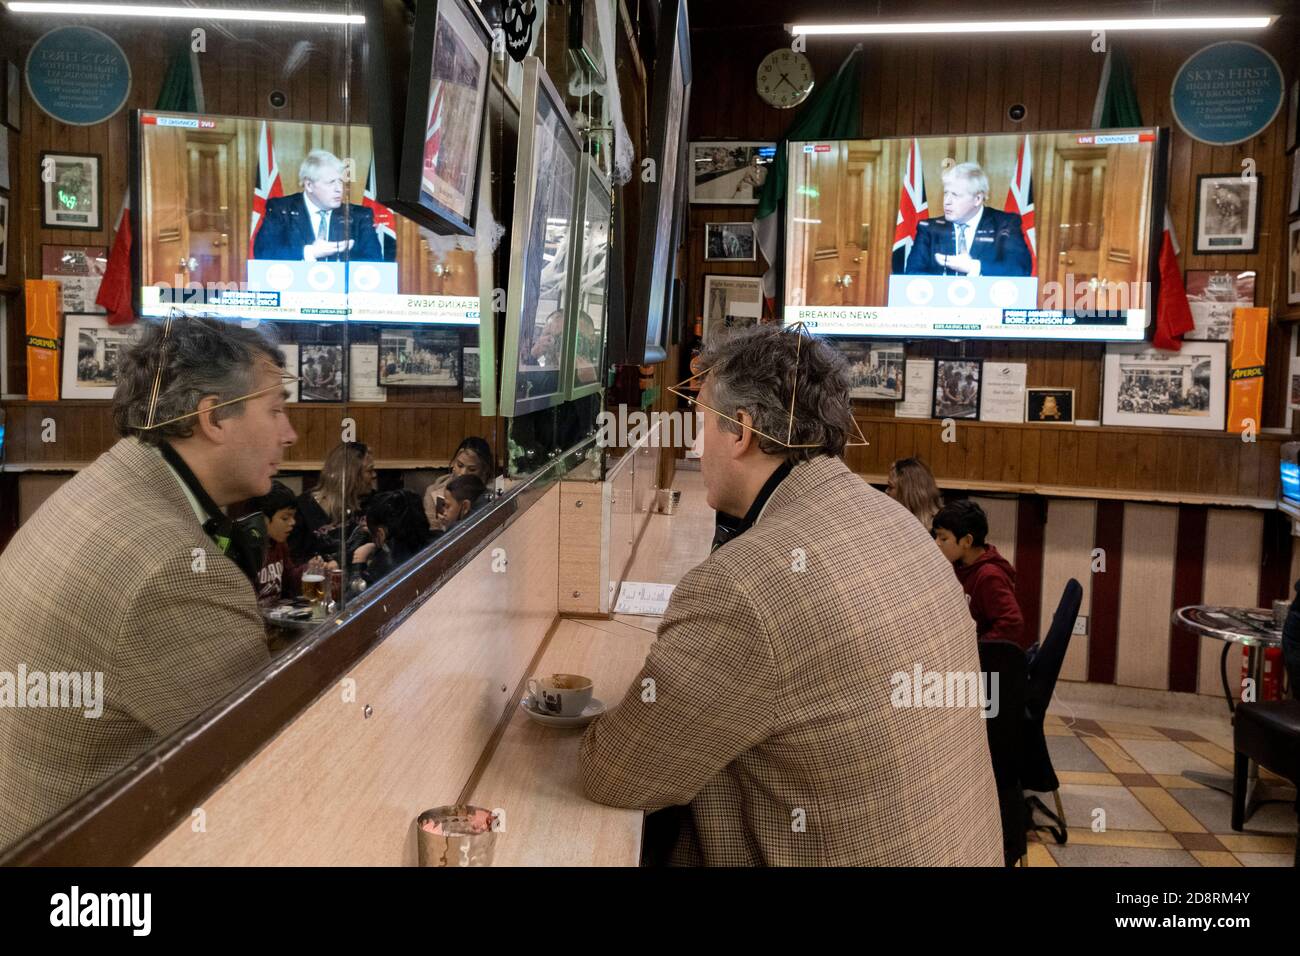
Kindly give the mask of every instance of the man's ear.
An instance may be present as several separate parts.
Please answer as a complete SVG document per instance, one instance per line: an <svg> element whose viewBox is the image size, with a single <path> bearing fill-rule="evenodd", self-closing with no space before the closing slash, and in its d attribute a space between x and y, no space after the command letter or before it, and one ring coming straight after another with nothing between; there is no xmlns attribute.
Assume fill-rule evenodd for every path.
<svg viewBox="0 0 1300 956"><path fill-rule="evenodd" d="M196 424L195 430L211 441L218 444L224 444L229 434L223 427L223 422L213 420L213 411L218 402L217 396L209 395L202 397L196 409L197 413L194 417Z"/></svg>
<svg viewBox="0 0 1300 956"><path fill-rule="evenodd" d="M958 543L964 550L973 547L973 534L967 534L962 537Z"/></svg>
<svg viewBox="0 0 1300 956"><path fill-rule="evenodd" d="M733 448L733 456L738 458L746 454L755 440L755 434L752 429L754 422L752 416L745 410L741 409L736 412L736 418L741 424L740 433L735 438L735 444Z"/></svg>

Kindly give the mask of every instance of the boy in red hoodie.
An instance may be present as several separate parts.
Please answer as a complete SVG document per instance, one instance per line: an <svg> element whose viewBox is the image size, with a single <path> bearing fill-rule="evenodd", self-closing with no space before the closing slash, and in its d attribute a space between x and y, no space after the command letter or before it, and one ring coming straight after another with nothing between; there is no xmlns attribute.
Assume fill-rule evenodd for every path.
<svg viewBox="0 0 1300 956"><path fill-rule="evenodd" d="M987 518L980 505L964 498L947 505L938 512L932 522L933 535L944 556L954 563L955 572L966 594L970 612L977 625L978 640L995 640L1013 642L1028 652L1033 643L1026 633L1023 616L1015 594L1015 571L1011 564L999 554L994 546L984 543L988 530Z"/></svg>

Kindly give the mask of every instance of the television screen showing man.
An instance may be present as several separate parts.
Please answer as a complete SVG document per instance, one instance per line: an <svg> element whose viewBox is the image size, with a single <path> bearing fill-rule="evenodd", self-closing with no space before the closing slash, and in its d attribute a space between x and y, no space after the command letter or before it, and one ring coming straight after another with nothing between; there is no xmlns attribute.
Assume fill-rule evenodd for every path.
<svg viewBox="0 0 1300 956"><path fill-rule="evenodd" d="M301 193L269 199L266 204L266 217L255 237L253 259L305 261L384 261L384 254L376 232L373 213L364 206L349 203L344 211L345 180L343 163L331 153L322 149L315 149L308 154L299 168Z"/></svg>
<svg viewBox="0 0 1300 956"><path fill-rule="evenodd" d="M985 204L990 190L988 176L978 164L969 162L955 165L943 174L943 216L918 222L915 240L906 261L904 273L955 276L1031 276L1032 259L1022 231L1021 216L991 208Z"/></svg>

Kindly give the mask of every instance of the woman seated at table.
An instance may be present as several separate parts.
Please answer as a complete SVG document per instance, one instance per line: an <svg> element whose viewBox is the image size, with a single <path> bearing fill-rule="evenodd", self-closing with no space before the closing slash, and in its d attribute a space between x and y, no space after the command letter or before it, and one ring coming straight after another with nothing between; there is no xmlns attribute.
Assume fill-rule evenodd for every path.
<svg viewBox="0 0 1300 956"><path fill-rule="evenodd" d="M440 508L438 502L443 496L448 485L453 479L466 475L476 476L484 483L486 495L496 476L494 456L491 448L487 441L477 436L469 436L461 442L452 458L450 471L437 479L426 489L424 496L424 511L431 527L438 526Z"/></svg>
<svg viewBox="0 0 1300 956"><path fill-rule="evenodd" d="M345 541L349 554L368 541L363 511L364 501L375 490L376 474L373 458L367 446L360 442L346 442L338 445L329 452L323 464L318 485L298 497L296 521L288 543L294 563L303 564L318 555L327 560L337 560Z"/></svg>

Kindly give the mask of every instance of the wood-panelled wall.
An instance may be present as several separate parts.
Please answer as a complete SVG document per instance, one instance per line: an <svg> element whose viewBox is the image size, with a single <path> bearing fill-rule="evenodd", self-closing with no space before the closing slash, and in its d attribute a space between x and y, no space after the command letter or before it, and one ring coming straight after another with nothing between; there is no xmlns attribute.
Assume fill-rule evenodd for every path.
<svg viewBox="0 0 1300 956"><path fill-rule="evenodd" d="M1169 93L1176 69L1192 52L1223 37L1203 34L1159 37L1111 34L1108 42L1122 46L1131 64L1144 123L1172 128L1167 200L1181 248L1182 269L1256 270L1256 304L1272 308L1262 427L1286 425L1285 387L1290 347L1289 326L1276 320L1286 313L1284 260L1291 158L1285 154L1285 118L1282 113L1260 136L1232 147L1213 147L1193 141L1178 128L1170 112ZM1011 133L1088 128L1105 55L1091 51L1091 38L981 37L865 40L861 130L865 137L982 133ZM844 7L827 2L781 3L774 0L754 0L741 23L725 5L693 6L693 80L690 139L778 140L798 112L769 108L755 93L754 74L764 54L791 43L782 25L794 19L844 20ZM1075 388L1077 418L1098 420L1103 345L925 342L908 344L908 356L964 355L1028 363L1028 385ZM1253 159L1262 182L1260 241L1256 255L1193 255L1196 176L1203 173L1241 173L1244 159ZM704 223L750 218L752 207L691 205L685 268L692 318L701 315L705 273L761 275L765 264L704 262ZM1268 30L1242 37L1270 50L1289 81L1295 74L1296 23L1286 16ZM820 84L828 81L854 44L852 40L811 36L806 47ZM950 13L956 8L923 2L890 4L889 18ZM978 431L987 445L1024 443L1015 425ZM1142 435L1116 439L1116 446L1184 444L1184 438L1160 439L1160 431L1144 430ZM1075 428L1050 441L1107 447L1100 435ZM859 409L869 417L893 417L893 403L864 402ZM960 6L963 17L1005 7L977 0ZM1016 102L1027 107L1023 122L1012 122L1006 110ZM1221 480L1207 469L1205 479L1217 487ZM1192 440L1217 447L1209 434ZM900 431L918 427L900 422Z"/></svg>

